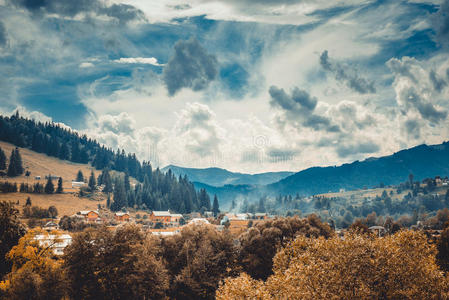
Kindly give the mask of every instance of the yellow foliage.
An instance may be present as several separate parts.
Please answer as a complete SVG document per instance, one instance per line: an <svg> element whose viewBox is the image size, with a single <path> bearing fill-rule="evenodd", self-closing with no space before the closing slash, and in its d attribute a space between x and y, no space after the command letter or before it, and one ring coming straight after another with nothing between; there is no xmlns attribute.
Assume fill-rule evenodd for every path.
<svg viewBox="0 0 449 300"><path fill-rule="evenodd" d="M217 299L241 299L245 294L247 299L377 299L434 299L447 298L449 289L448 280L438 268L435 262L435 249L433 245L428 244L426 238L423 234L411 231L401 231L394 235L381 238L352 234L345 236L343 240L336 236L329 239L320 238L316 239L300 236L284 249L278 252L274 259L274 274L268 278L266 282L253 280L244 274L234 279L227 279L217 292Z"/></svg>
<svg viewBox="0 0 449 300"><path fill-rule="evenodd" d="M13 264L12 271L11 273L7 275L7 280L0 282L0 290L4 293L14 293L18 286L23 284L22 280L31 274L40 278L40 275L46 275L60 273L60 269L62 264L61 260L54 256L50 245L44 246L40 246L38 241L35 238L36 235L46 235L50 234L40 228L36 228L28 231L19 241L18 245L14 246L6 256ZM56 235L61 234L58 232L52 232L51 235ZM55 238L54 243L60 242Z"/></svg>

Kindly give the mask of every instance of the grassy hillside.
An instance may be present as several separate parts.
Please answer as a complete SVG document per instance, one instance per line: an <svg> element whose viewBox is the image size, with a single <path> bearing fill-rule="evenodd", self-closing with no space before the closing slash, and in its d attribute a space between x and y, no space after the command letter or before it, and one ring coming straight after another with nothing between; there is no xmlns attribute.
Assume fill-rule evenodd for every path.
<svg viewBox="0 0 449 300"><path fill-rule="evenodd" d="M29 150L24 148L19 148L22 158L24 170L31 172L31 176L27 179L24 175L12 178L4 178L0 179L2 181L16 182L18 185L23 182L30 184L37 182L45 185L46 181L45 176L49 174L62 177L63 181L64 193L51 195L41 194L10 193L6 194L0 193L0 200L10 200L15 202L19 201L21 207L29 195L32 201L32 205L47 207L53 205L57 208L60 216L73 214L80 210L92 209L96 209L99 203L104 204L106 198L102 195L95 199L81 198L76 195L77 189L71 189L71 181L75 179L78 169L82 171L86 178L90 175L91 170L94 170L95 176L99 175L100 171L95 170L90 165L73 163L74 162L65 161ZM4 151L8 159L11 152L15 147L14 145L0 141L0 146ZM41 180L34 180L35 176L41 176ZM55 188L58 183L54 180Z"/></svg>

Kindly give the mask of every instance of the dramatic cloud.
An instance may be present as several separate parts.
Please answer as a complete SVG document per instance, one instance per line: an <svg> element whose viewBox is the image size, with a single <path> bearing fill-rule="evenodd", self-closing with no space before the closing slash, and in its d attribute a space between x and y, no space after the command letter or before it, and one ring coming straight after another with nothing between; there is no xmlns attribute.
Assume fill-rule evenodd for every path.
<svg viewBox="0 0 449 300"><path fill-rule="evenodd" d="M311 128L315 130L325 130L331 132L338 132L339 130L338 126L332 124L329 118L313 113L317 105L317 99L309 95L307 92L296 87L292 91L290 96L282 89L275 86L270 86L269 93L271 97L270 105L275 108L280 108L287 120L295 125L295 127L299 127L303 126Z"/></svg>
<svg viewBox="0 0 449 300"><path fill-rule="evenodd" d="M429 74L429 78L432 83L434 88L437 92L441 92L447 85L447 82L443 79L438 77L438 76L434 70L432 70Z"/></svg>
<svg viewBox="0 0 449 300"><path fill-rule="evenodd" d="M418 139L421 137L421 125L418 119L409 119L404 122L404 127L409 138Z"/></svg>
<svg viewBox="0 0 449 300"><path fill-rule="evenodd" d="M447 110L432 103L438 97L430 92L434 90L439 93L445 87L438 79L433 70L429 71L425 70L419 61L413 58L408 57L404 57L400 60L393 58L386 63L395 75L395 80L393 84L396 92L396 99L401 108L407 113L410 110L418 111L422 118L436 124L446 119L447 115Z"/></svg>
<svg viewBox="0 0 449 300"><path fill-rule="evenodd" d="M344 83L351 89L361 94L373 93L377 92L374 86L374 83L358 75L355 70L350 70L339 63L331 62L326 49L320 56L320 63L323 69L333 74L334 74L336 80Z"/></svg>
<svg viewBox="0 0 449 300"><path fill-rule="evenodd" d="M144 13L140 10L133 6L125 4L117 4L107 5L106 2L99 0L78 0L76 1L68 0L10 0L10 2L17 6L22 7L35 14L55 14L66 17L74 17L80 14L94 14L100 16L107 16L115 19L122 23L126 23L135 20L144 20L145 18Z"/></svg>
<svg viewBox="0 0 449 300"><path fill-rule="evenodd" d="M438 11L434 14L432 16L432 23L437 36L438 41L444 46L449 46L448 44L449 38L449 0L443 0Z"/></svg>
<svg viewBox="0 0 449 300"><path fill-rule="evenodd" d="M218 65L216 57L214 55L208 54L195 38L192 38L186 41L181 40L176 43L174 47L174 54L169 60L164 69L163 78L170 96L174 95L183 88L190 88L195 91L199 91L205 89L212 80L214 80L217 75Z"/></svg>
<svg viewBox="0 0 449 300"><path fill-rule="evenodd" d="M354 142L347 144L339 145L337 148L337 154L342 158L347 157L351 155L358 154L369 154L377 152L381 149L380 148L377 144L372 141L359 141L361 142L354 141Z"/></svg>
<svg viewBox="0 0 449 300"><path fill-rule="evenodd" d="M133 58L132 57L128 58L121 58L117 60L112 61L116 63L131 64L149 64L157 66L164 66L160 64L159 64L156 58L152 57L145 58L141 57L137 57Z"/></svg>

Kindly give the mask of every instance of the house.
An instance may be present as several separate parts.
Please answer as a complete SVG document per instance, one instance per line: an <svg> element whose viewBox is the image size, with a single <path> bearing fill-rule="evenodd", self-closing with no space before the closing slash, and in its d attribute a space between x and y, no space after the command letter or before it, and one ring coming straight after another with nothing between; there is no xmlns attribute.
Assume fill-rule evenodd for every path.
<svg viewBox="0 0 449 300"><path fill-rule="evenodd" d="M268 218L268 214L266 213L255 213L254 219L261 220L263 220Z"/></svg>
<svg viewBox="0 0 449 300"><path fill-rule="evenodd" d="M440 176L436 176L435 178L435 182L436 186L440 187L441 186L442 186L443 181Z"/></svg>
<svg viewBox="0 0 449 300"><path fill-rule="evenodd" d="M45 234L35 235L34 239L38 241L38 242L41 247L50 247L55 255L62 255L64 252L65 247L66 247L71 244L72 241L72 237L68 234L55 235Z"/></svg>
<svg viewBox="0 0 449 300"><path fill-rule="evenodd" d="M40 180L41 178L41 176L35 176L35 177L36 180Z"/></svg>
<svg viewBox="0 0 449 300"><path fill-rule="evenodd" d="M171 211L154 211L149 215L149 220L154 223L161 223L165 225L178 226L179 226L180 219L184 216L180 214L173 214L169 212Z"/></svg>
<svg viewBox="0 0 449 300"><path fill-rule="evenodd" d="M101 218L99 216L99 212L97 211L92 210L88 210L86 211L81 211L78 213L77 214L83 217L86 222L96 222L101 221Z"/></svg>
<svg viewBox="0 0 449 300"><path fill-rule="evenodd" d="M61 177L60 176L50 175L49 176L45 176L45 179L49 179L50 178L52 180L57 180Z"/></svg>
<svg viewBox="0 0 449 300"><path fill-rule="evenodd" d="M129 213L125 212L116 212L114 215L115 220L119 222L129 222L130 217Z"/></svg>
<svg viewBox="0 0 449 300"><path fill-rule="evenodd" d="M51 231L60 229L59 228L59 225L57 223L50 221L51 222L47 222L44 226L43 229L47 231Z"/></svg>
<svg viewBox="0 0 449 300"><path fill-rule="evenodd" d="M179 226L179 223L181 219L182 217L183 219L183 215L181 214L171 214L171 222L173 226Z"/></svg>
<svg viewBox="0 0 449 300"><path fill-rule="evenodd" d="M171 222L171 215L169 211L152 211L149 217L150 221L154 223L158 223L158 222L162 223L166 223L166 224Z"/></svg>

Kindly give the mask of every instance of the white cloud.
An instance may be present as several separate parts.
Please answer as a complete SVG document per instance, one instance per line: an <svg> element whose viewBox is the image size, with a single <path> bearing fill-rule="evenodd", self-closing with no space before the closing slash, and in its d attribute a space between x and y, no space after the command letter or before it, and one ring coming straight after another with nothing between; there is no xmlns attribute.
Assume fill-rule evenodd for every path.
<svg viewBox="0 0 449 300"><path fill-rule="evenodd" d="M94 67L94 64L90 62L83 62L78 66L81 68L89 68Z"/></svg>
<svg viewBox="0 0 449 300"><path fill-rule="evenodd" d="M133 57L123 58L123 57L117 60L113 60L113 62L117 63L128 64L149 64L157 66L163 66L163 64L159 64L157 59L153 57Z"/></svg>

